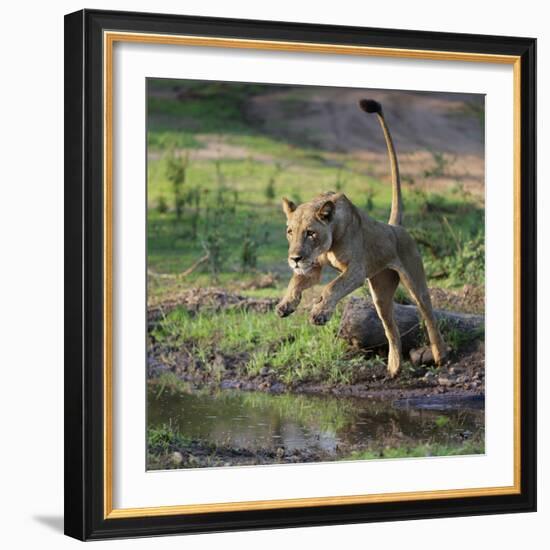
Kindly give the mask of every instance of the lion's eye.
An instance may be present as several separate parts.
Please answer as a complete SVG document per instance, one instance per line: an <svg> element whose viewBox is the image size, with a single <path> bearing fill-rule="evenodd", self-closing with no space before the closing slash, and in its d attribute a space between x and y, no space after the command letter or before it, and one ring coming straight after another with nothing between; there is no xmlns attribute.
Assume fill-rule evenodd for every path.
<svg viewBox="0 0 550 550"><path fill-rule="evenodd" d="M312 238L312 239L316 237L316 233L313 231L308 230L307 232L306 230L306 235L308 238Z"/></svg>

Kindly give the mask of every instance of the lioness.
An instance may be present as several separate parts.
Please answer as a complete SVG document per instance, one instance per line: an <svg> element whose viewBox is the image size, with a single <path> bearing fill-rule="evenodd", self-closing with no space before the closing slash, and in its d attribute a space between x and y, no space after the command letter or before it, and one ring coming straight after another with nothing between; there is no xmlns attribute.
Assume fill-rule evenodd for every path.
<svg viewBox="0 0 550 550"><path fill-rule="evenodd" d="M403 209L398 164L394 145L380 103L364 98L359 105L364 112L376 114L384 134L390 161L392 180L392 200L389 224L376 221L358 208L342 193L329 192L298 206L284 197L283 208L287 218L288 261L293 273L286 292L276 308L277 314L284 318L296 310L304 290L318 283L324 266L328 264L340 272L339 276L324 288L321 296L311 310L310 319L315 325L323 325L329 320L338 302L368 280L373 301L384 328L389 344L388 367L389 376L393 377L399 372L402 361L400 334L393 317L393 297L400 280L415 301L425 321L435 362L440 365L447 351L434 317L421 257L414 240L401 225Z"/></svg>

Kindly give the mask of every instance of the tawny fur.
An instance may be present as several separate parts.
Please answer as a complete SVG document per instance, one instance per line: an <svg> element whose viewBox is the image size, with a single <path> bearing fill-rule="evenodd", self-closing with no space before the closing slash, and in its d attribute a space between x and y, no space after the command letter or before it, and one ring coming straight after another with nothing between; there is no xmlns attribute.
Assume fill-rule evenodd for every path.
<svg viewBox="0 0 550 550"><path fill-rule="evenodd" d="M344 194L329 192L299 206L283 198L283 209L287 217L287 235L289 243L288 261L293 273L286 292L275 310L282 317L288 316L296 310L304 290L319 283L323 266L330 265L340 272L339 276L324 287L320 298L311 310L310 319L316 325L325 324L333 314L336 304L344 297L368 281L374 303L385 330L389 345L388 366L389 375L393 377L399 372L402 362L401 343L398 329L393 317L393 298L399 282L403 284L417 304L426 324L434 360L440 365L447 352L434 317L421 257L414 240L400 224L402 219L402 203L397 158L390 134L379 104L371 100L364 100L359 104L364 111L376 114L383 129L389 153L392 176L392 208L388 224L376 221L351 203Z"/></svg>

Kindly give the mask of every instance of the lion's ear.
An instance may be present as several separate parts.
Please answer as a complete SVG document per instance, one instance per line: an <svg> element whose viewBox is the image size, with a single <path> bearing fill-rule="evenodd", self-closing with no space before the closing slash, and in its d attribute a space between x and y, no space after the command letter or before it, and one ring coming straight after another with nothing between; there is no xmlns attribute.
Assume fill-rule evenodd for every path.
<svg viewBox="0 0 550 550"><path fill-rule="evenodd" d="M283 212L284 211L287 217L287 218L295 211L297 207L295 203L289 200L286 197L282 199Z"/></svg>
<svg viewBox="0 0 550 550"><path fill-rule="evenodd" d="M328 200L317 210L316 215L319 220L325 223L330 222L333 218L335 210L335 204L332 200Z"/></svg>

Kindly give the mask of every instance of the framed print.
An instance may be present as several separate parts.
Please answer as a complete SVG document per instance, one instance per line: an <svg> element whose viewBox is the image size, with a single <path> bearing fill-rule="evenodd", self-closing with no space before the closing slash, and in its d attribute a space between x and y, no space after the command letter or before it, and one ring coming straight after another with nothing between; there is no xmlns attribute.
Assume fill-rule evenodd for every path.
<svg viewBox="0 0 550 550"><path fill-rule="evenodd" d="M535 39L84 10L65 17L65 531L81 540L529 511L536 508Z"/></svg>

